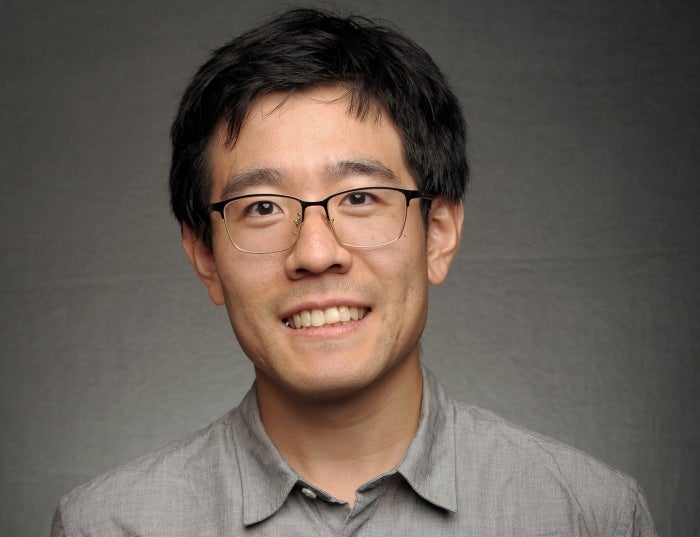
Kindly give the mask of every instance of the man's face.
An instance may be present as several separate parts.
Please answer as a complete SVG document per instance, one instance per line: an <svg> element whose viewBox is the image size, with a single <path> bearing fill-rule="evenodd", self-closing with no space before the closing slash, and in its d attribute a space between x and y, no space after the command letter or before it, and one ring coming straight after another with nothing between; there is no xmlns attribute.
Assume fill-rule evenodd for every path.
<svg viewBox="0 0 700 537"><path fill-rule="evenodd" d="M322 207L308 207L297 243L290 250L268 254L242 253L231 244L219 214L212 213L213 253L207 254L202 244L196 245L201 260L192 259L215 304L225 303L237 340L254 365L259 384L302 396L316 398L345 396L367 387L398 367L418 362L418 342L425 324L429 283L439 283L447 273L432 266L427 254L426 232L417 199L409 207L404 233L394 244L365 250L341 246L323 219ZM226 146L223 132L213 139L209 153L212 181L210 202L250 193L285 194L308 200L320 200L336 192L358 187L385 186L416 189L416 183L405 166L399 132L386 114L361 120L348 113L348 98L343 88L331 87L290 95L272 94L253 103L233 148ZM293 316L312 316L317 327L294 328ZM338 317L356 311L361 319L338 323ZM346 163L371 163L363 173Z"/></svg>

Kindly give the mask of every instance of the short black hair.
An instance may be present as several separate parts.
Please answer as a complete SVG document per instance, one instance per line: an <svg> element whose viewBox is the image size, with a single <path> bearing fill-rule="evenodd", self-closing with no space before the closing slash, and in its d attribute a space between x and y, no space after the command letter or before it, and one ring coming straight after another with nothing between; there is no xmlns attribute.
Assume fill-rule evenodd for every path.
<svg viewBox="0 0 700 537"><path fill-rule="evenodd" d="M426 51L388 24L357 16L343 17L318 9L293 9L241 35L215 51L207 62L198 70L184 94L171 129L172 157L170 176L171 208L178 221L188 226L211 247L211 236L209 212L210 176L207 154L210 139L222 124L228 128L228 143L234 143L251 105L256 99L273 92L298 92L322 86L337 85L347 87L351 97L348 112L364 119L372 109L388 113L399 130L407 166L422 191L457 202L461 201L468 181L469 169L466 154L466 126L459 102L441 71Z"/></svg>

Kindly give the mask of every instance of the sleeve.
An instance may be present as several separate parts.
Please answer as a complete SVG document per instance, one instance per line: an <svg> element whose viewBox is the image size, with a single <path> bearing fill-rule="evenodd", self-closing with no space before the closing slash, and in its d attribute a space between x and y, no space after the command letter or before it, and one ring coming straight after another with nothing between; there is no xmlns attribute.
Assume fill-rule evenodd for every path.
<svg viewBox="0 0 700 537"><path fill-rule="evenodd" d="M50 537L66 537L66 533L64 528L60 504L56 509L52 522Z"/></svg>
<svg viewBox="0 0 700 537"><path fill-rule="evenodd" d="M637 487L636 492L636 499L627 531L620 534L626 537L658 537L658 536L646 499L642 490Z"/></svg>

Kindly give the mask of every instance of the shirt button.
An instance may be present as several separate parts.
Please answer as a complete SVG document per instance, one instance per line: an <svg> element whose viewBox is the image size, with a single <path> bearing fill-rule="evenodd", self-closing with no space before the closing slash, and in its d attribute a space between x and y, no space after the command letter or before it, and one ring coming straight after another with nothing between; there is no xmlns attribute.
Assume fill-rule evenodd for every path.
<svg viewBox="0 0 700 537"><path fill-rule="evenodd" d="M317 495L314 491L309 488L305 487L303 487L302 489L301 487L301 492L306 496L311 499L316 499Z"/></svg>

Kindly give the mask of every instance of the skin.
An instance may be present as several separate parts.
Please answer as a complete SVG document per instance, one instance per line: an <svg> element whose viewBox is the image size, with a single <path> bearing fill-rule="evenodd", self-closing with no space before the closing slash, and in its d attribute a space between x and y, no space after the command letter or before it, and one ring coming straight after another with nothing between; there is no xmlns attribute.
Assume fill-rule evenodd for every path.
<svg viewBox="0 0 700 537"><path fill-rule="evenodd" d="M426 230L417 201L411 202L403 235L391 245L370 249L355 249L341 246L324 220L321 207L308 208L297 244L289 250L272 254L249 254L236 250L227 237L223 220L216 213L212 215L213 246L210 251L188 227L183 228L183 247L215 305L225 305L237 339L254 366L261 417L268 434L290 465L316 485L352 504L357 486L398 464L415 432L419 420L422 383L419 362L419 339L426 321L429 285L443 282L459 243L463 216L462 205L435 199ZM318 200L344 189L368 186L396 186L415 190L417 184L405 165L400 135L387 113L359 120L348 113L348 98L343 87L326 87L290 96L273 94L255 101L233 147L227 146L221 130L208 147L212 175L211 202L246 193L286 193L307 200ZM296 330L284 324L287 318L301 310L342 305L365 307L369 314L356 322ZM385 173L348 171L328 173L341 162L358 162L380 164Z"/></svg>

